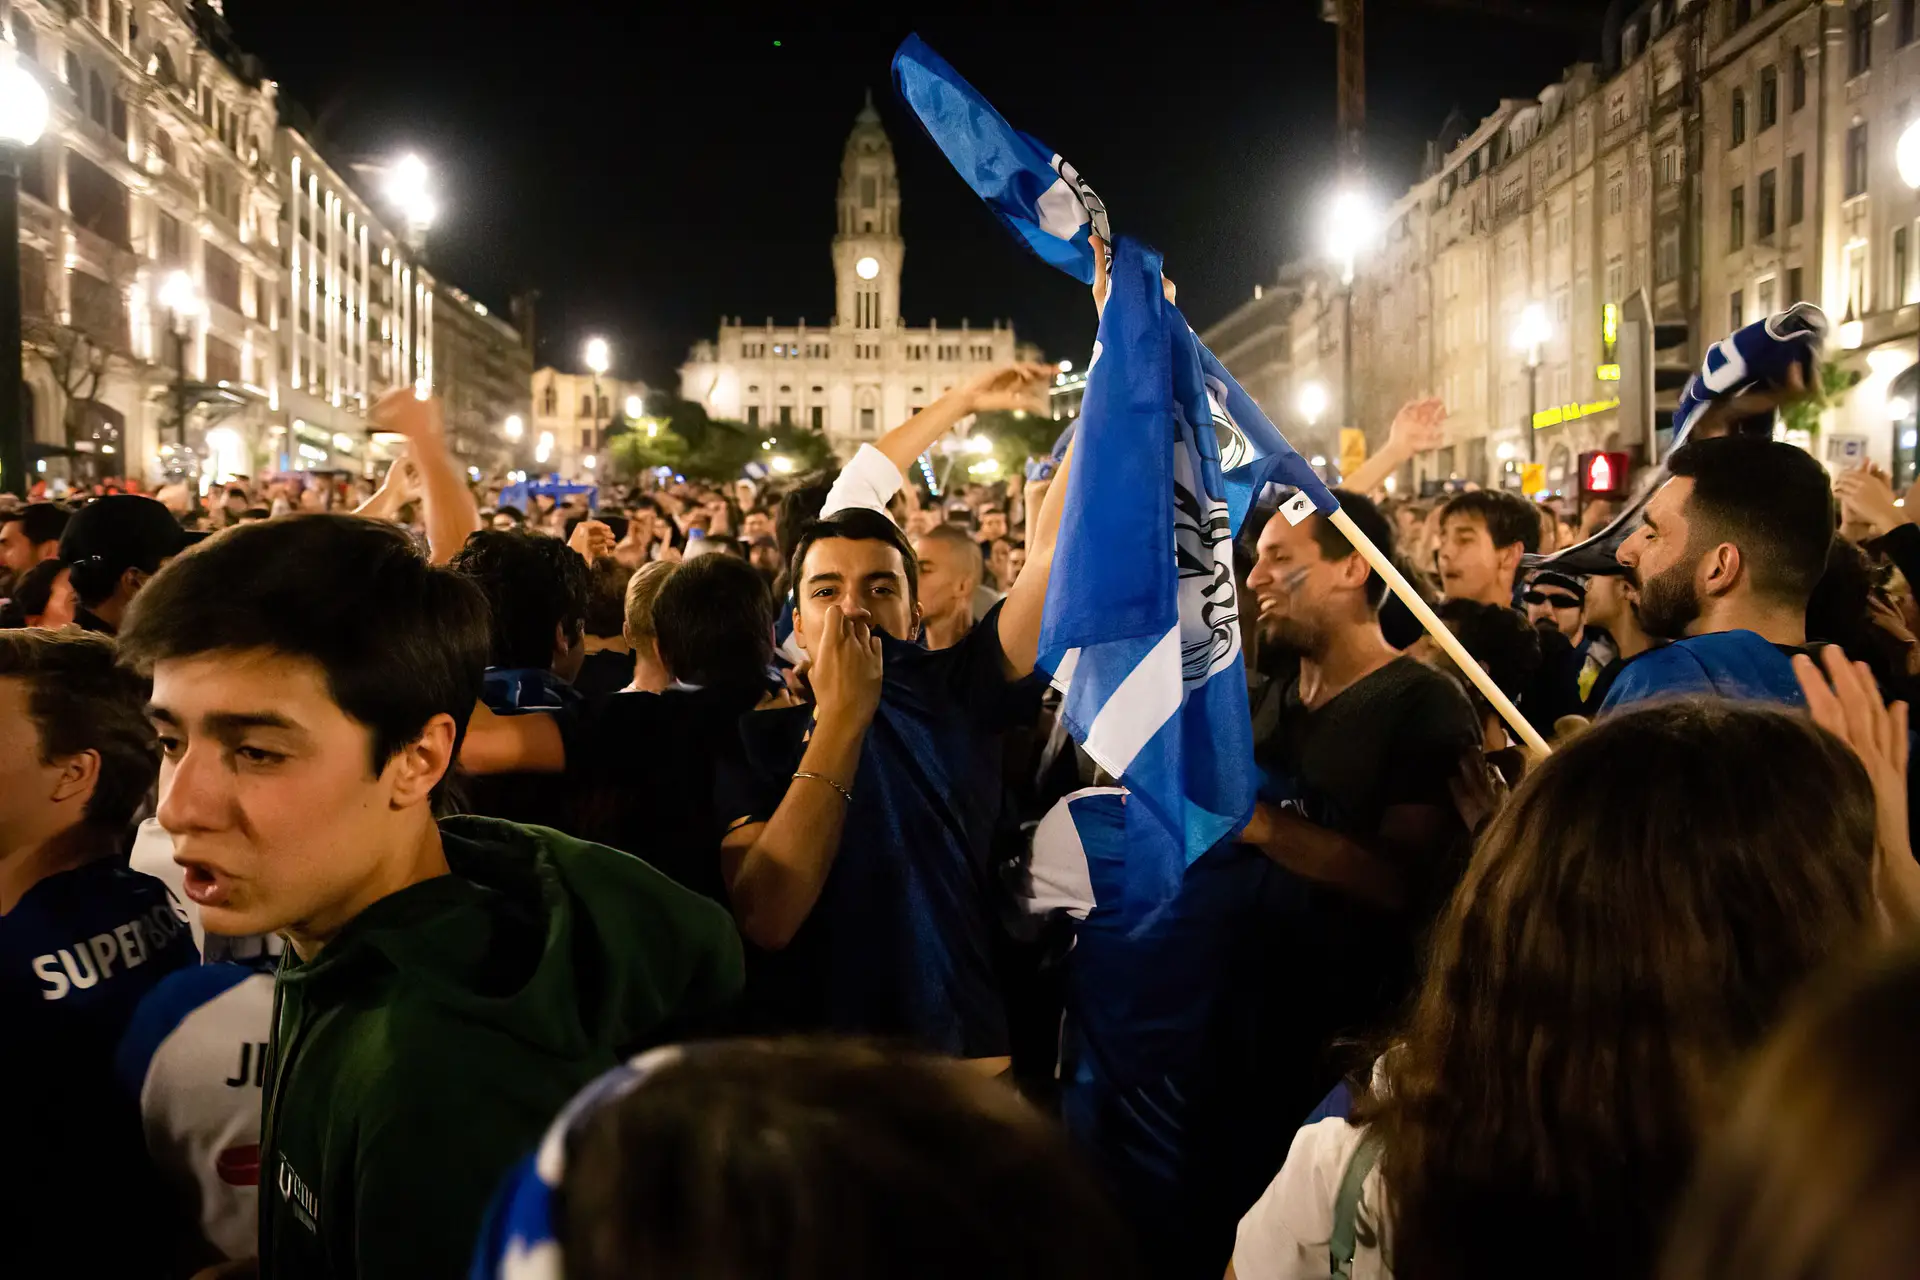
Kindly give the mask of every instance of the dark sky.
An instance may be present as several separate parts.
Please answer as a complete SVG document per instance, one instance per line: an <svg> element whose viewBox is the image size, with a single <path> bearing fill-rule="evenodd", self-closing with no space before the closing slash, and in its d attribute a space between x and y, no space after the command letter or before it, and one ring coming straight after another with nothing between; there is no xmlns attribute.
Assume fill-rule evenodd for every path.
<svg viewBox="0 0 1920 1280"><path fill-rule="evenodd" d="M237 37L319 121L322 147L339 164L415 148L435 166L444 212L429 248L436 271L496 307L519 287L540 289L540 359L574 365L585 333L603 331L615 344L616 372L669 386L690 342L711 333L721 313L823 323L831 319L833 200L841 146L870 86L899 156L906 244L903 308L910 323L1009 316L1052 357L1083 358L1091 337L1091 311L1079 286L1024 254L962 183L892 94L887 59L901 37L916 29L1014 122L1070 158L1106 201L1115 225L1162 248L1188 318L1204 328L1309 243L1313 203L1330 179L1335 106L1333 29L1318 20L1319 0L1163 0L1160 4L952 3L728 5L566 0L331 0L324 6L272 0L226 0ZM1416 173L1423 143L1455 107L1475 121L1503 96L1530 97L1571 61L1596 55L1603 0L1368 0L1369 159L1378 189L1391 197Z"/></svg>

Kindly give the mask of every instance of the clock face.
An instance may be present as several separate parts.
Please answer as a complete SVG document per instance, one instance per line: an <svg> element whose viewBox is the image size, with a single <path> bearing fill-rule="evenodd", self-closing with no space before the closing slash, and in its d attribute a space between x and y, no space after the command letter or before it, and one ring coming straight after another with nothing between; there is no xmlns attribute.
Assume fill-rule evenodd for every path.
<svg viewBox="0 0 1920 1280"><path fill-rule="evenodd" d="M855 268L858 277L865 280L875 279L879 272L879 264L876 258L868 255L859 259Z"/></svg>

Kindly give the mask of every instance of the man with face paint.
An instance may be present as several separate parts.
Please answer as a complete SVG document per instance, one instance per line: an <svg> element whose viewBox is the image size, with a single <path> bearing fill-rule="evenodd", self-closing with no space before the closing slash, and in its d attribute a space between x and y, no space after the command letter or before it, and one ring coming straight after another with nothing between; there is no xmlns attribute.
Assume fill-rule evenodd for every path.
<svg viewBox="0 0 1920 1280"><path fill-rule="evenodd" d="M1667 461L1671 477L1648 502L1644 522L1621 546L1617 557L1638 586L1636 613L1646 634L1676 642L1642 655L1619 673L1601 708L1602 713L1656 698L1700 694L1804 705L1790 659L1806 645L1806 604L1823 574L1835 524L1831 484L1822 466L1802 449L1762 438L1726 436L1689 441Z"/></svg>

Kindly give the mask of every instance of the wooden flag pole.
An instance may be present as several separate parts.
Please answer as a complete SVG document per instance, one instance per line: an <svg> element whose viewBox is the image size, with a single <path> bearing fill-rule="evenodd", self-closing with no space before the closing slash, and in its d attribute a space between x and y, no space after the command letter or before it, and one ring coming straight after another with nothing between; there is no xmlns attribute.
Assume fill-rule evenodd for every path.
<svg viewBox="0 0 1920 1280"><path fill-rule="evenodd" d="M1532 752L1541 757L1551 754L1550 746L1435 613L1404 576L1343 510L1335 510L1327 518L1382 577L1464 675L1470 680Z"/></svg>

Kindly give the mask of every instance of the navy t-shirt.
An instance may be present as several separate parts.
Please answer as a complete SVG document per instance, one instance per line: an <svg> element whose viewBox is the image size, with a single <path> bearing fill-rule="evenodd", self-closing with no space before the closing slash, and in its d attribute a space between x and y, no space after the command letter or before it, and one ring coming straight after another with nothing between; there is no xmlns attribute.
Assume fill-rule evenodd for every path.
<svg viewBox="0 0 1920 1280"><path fill-rule="evenodd" d="M161 881L106 858L39 881L0 921L0 1020L7 1048L0 1055L0 1095L9 1099L7 1146L15 1163L0 1224L7 1274L151 1274L167 1260L170 1205L148 1160L137 1105L118 1090L112 1070L116 1045L141 999L165 977L199 960L184 916ZM90 1202L82 1188L97 1186L104 1170L112 1173L107 1218L95 1218L93 1230L76 1223L75 1205Z"/></svg>
<svg viewBox="0 0 1920 1280"><path fill-rule="evenodd" d="M1043 684L1038 677L1009 682L1002 671L997 606L958 646L934 652L883 635L884 676L881 703L865 740L839 849L817 904L788 947L777 953L749 951L746 1004L756 1031L828 1031L904 1038L925 1049L961 1057L993 1057L1008 1053L1006 1016L994 979L993 837L1003 798L1001 734L1036 720ZM730 826L768 820L784 797L805 752L814 709L804 706L751 713L740 721L744 755L721 764L719 806Z"/></svg>
<svg viewBox="0 0 1920 1280"><path fill-rule="evenodd" d="M1806 703L1791 665L1792 655L1803 650L1774 644L1749 629L1696 635L1638 655L1619 672L1600 709L1602 715L1636 703L1690 695L1714 695L1736 700L1770 702L1798 708Z"/></svg>

